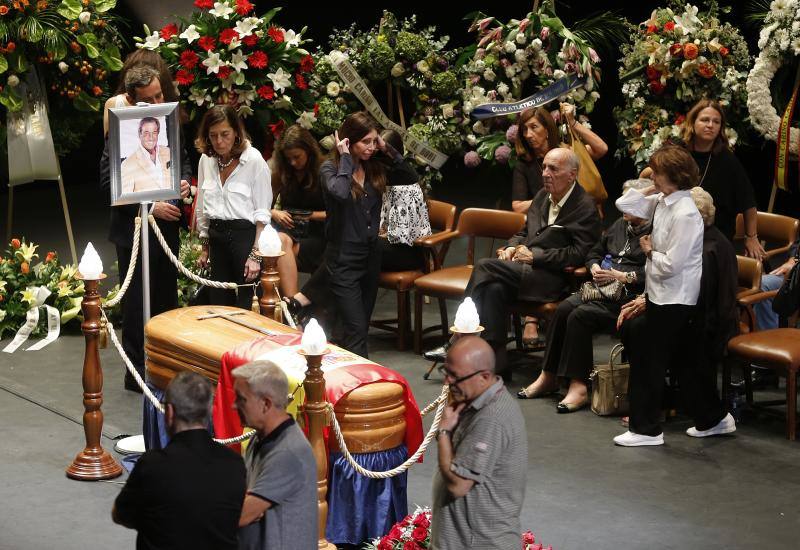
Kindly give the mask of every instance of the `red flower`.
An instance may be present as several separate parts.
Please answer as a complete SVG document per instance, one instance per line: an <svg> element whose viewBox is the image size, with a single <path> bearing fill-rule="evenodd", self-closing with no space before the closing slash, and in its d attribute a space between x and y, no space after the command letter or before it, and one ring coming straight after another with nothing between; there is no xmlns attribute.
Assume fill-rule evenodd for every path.
<svg viewBox="0 0 800 550"><path fill-rule="evenodd" d="M386 536L387 538L395 540L400 540L402 537L402 529L399 523L395 523L389 533ZM273 127L278 125L270 125L270 129L274 132L272 133L275 134L275 129L274 131ZM282 120L277 123L283 125Z"/></svg>
<svg viewBox="0 0 800 550"><path fill-rule="evenodd" d="M188 86L193 82L195 78L193 73L191 71L182 69L177 71L176 76L176 80L179 85Z"/></svg>
<svg viewBox="0 0 800 550"><path fill-rule="evenodd" d="M231 67L227 66L223 66L219 68L217 75L220 80L223 80L229 77L232 71Z"/></svg>
<svg viewBox="0 0 800 550"><path fill-rule="evenodd" d="M677 116L674 123L676 125L682 125L686 118L685 115L681 114Z"/></svg>
<svg viewBox="0 0 800 550"><path fill-rule="evenodd" d="M697 45L690 42L684 45L684 55L687 59L692 60L698 57L699 49Z"/></svg>
<svg viewBox="0 0 800 550"><path fill-rule="evenodd" d="M220 32L219 37L219 41L227 45L231 43L234 38L238 38L238 32L234 29L230 28L226 28Z"/></svg>
<svg viewBox="0 0 800 550"><path fill-rule="evenodd" d="M247 58L248 65L253 68L260 69L267 67L269 60L268 56L262 51L256 51Z"/></svg>
<svg viewBox="0 0 800 550"><path fill-rule="evenodd" d="M664 30L669 32L674 30L675 24L673 21L668 21L664 26Z"/></svg>
<svg viewBox="0 0 800 550"><path fill-rule="evenodd" d="M377 550L393 550L394 546L394 541L393 541L387 538L389 537L385 537L380 540L377 547Z"/></svg>
<svg viewBox="0 0 800 550"><path fill-rule="evenodd" d="M209 9L213 8L214 3L213 0L195 0L194 4L196 8L203 9Z"/></svg>
<svg viewBox="0 0 800 550"><path fill-rule="evenodd" d="M724 57L728 55L729 54L729 50L727 47L723 46L719 48L719 51L720 55Z"/></svg>
<svg viewBox="0 0 800 550"><path fill-rule="evenodd" d="M56 258L56 253L53 251L49 251L51 252L48 252L45 259L45 263L48 263L52 261Z"/></svg>
<svg viewBox="0 0 800 550"><path fill-rule="evenodd" d="M268 31L268 34L272 39L275 43L280 43L284 42L284 34L283 30L277 27L271 26Z"/></svg>
<svg viewBox="0 0 800 550"><path fill-rule="evenodd" d="M312 55L307 55L300 61L300 70L305 73L313 72L314 67L314 61Z"/></svg>
<svg viewBox="0 0 800 550"><path fill-rule="evenodd" d="M186 69L193 69L197 65L199 61L199 57L194 51L190 50L186 50L181 53L179 60L179 64Z"/></svg>
<svg viewBox="0 0 800 550"><path fill-rule="evenodd" d="M420 542L424 542L428 537L428 529L424 527L418 526L412 532L412 537L415 541Z"/></svg>
<svg viewBox="0 0 800 550"><path fill-rule="evenodd" d="M535 543L535 535L529 530L522 534L522 541L523 545L531 545Z"/></svg>
<svg viewBox="0 0 800 550"><path fill-rule="evenodd" d="M296 73L295 76L295 80L297 88L301 90L305 90L309 87L304 77L300 73Z"/></svg>
<svg viewBox="0 0 800 550"><path fill-rule="evenodd" d="M716 70L713 64L707 63L702 63L697 68L698 73L705 78L708 79L712 78L715 74Z"/></svg>
<svg viewBox="0 0 800 550"><path fill-rule="evenodd" d="M678 43L675 43L670 46L669 51L672 57L679 57L682 55L683 51L683 45Z"/></svg>
<svg viewBox="0 0 800 550"><path fill-rule="evenodd" d="M253 34L250 34L242 39L242 42L246 45L250 47L254 47L258 42L259 39L257 35Z"/></svg>
<svg viewBox="0 0 800 550"><path fill-rule="evenodd" d="M167 25L160 30L160 37L166 41L169 41L172 37L178 34L179 29L175 23L170 23L172 24Z"/></svg>
<svg viewBox="0 0 800 550"><path fill-rule="evenodd" d="M206 36L199 38L198 43L199 47L208 52L214 50L216 46L216 41L213 37Z"/></svg>
<svg viewBox="0 0 800 550"><path fill-rule="evenodd" d="M264 85L257 89L257 94L262 98L266 100L272 100L274 97L274 90L272 86Z"/></svg>
<svg viewBox="0 0 800 550"><path fill-rule="evenodd" d="M244 16L250 12L254 9L254 5L247 0L236 0L236 4L235 9L236 13L240 15L240 16Z"/></svg>
<svg viewBox="0 0 800 550"><path fill-rule="evenodd" d="M661 72L652 65L648 65L646 69L646 73L648 80L656 80L660 78L661 74Z"/></svg>
<svg viewBox="0 0 800 550"><path fill-rule="evenodd" d="M408 541L403 544L402 550L421 550L421 547L414 541Z"/></svg>
<svg viewBox="0 0 800 550"><path fill-rule="evenodd" d="M430 521L428 517L423 513L421 513L414 519L413 524L416 526L426 528L430 527Z"/></svg>
<svg viewBox="0 0 800 550"><path fill-rule="evenodd" d="M319 104L317 103L315 103L313 108L314 116L317 117L319 116Z"/></svg>
<svg viewBox="0 0 800 550"><path fill-rule="evenodd" d="M20 239L14 238L11 240L11 244L12 248L17 249L19 249L21 245Z"/></svg>
<svg viewBox="0 0 800 550"><path fill-rule="evenodd" d="M646 30L647 34L652 34L656 32L657 32L658 28L656 25L649 25Z"/></svg>
<svg viewBox="0 0 800 550"><path fill-rule="evenodd" d="M665 89L665 85L660 82L660 80L653 80L649 82L648 87L653 94L658 95L662 94Z"/></svg>

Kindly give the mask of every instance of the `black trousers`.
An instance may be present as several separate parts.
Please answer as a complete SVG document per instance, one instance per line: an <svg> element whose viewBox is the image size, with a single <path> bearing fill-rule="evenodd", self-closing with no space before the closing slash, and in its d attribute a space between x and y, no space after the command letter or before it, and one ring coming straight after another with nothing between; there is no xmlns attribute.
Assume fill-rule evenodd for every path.
<svg viewBox="0 0 800 550"><path fill-rule="evenodd" d="M716 390L716 362L709 362L702 351L703 343L696 333L693 322L695 307L686 305L656 305L648 300L645 314L624 324L622 335L631 367L629 386L629 396L631 408L629 430L635 433L651 436L659 435L663 431L659 421L663 398L664 380L668 368L676 375L686 410L693 419L698 430L705 430L715 426L726 414Z"/></svg>
<svg viewBox="0 0 800 550"><path fill-rule="evenodd" d="M139 373L145 375L142 269L142 259L140 251L131 283L122 301L122 315L123 319L122 336L122 347ZM172 309L177 308L177 270L167 257L151 230L149 242L150 299L151 317ZM121 285L127 275L132 249L117 245L116 249ZM178 255L178 242L169 242L170 247L174 254ZM126 372L126 378L132 380L131 376Z"/></svg>
<svg viewBox="0 0 800 550"><path fill-rule="evenodd" d="M376 241L366 244L343 243L338 247L328 246L326 253L326 263L329 277L328 288L333 297L342 327L341 345L346 349L363 357L368 357L367 337L369 328L369 322L376 302L381 259L380 250Z"/></svg>
<svg viewBox="0 0 800 550"><path fill-rule="evenodd" d="M245 264L254 244L256 229L255 225L245 220L216 220L212 219L209 228L209 257L211 261L211 279L220 282L235 282L239 284L245 283L244 276ZM210 304L234 306L244 309L251 309L253 294L253 286L238 287L238 292L233 290L209 288Z"/></svg>
<svg viewBox="0 0 800 550"><path fill-rule="evenodd" d="M381 259L381 271L386 271L390 272L419 270L423 268L425 260L424 254L422 248L401 243L392 244L385 239L379 239L382 254Z"/></svg>
<svg viewBox="0 0 800 550"><path fill-rule="evenodd" d="M543 370L556 374L560 377L588 381L593 364L593 356L592 335L598 332L613 332L621 307L621 303L596 301L583 303L578 292L560 303L548 327L546 335L547 344L544 360Z"/></svg>
<svg viewBox="0 0 800 550"><path fill-rule="evenodd" d="M495 348L496 362L495 368L497 373L503 373L507 370L506 349L508 330L509 311L508 304L517 298L522 278L523 264L496 259L485 258L478 261L475 265L466 290L465 295L472 298L477 308L481 324L485 328L481 336Z"/></svg>

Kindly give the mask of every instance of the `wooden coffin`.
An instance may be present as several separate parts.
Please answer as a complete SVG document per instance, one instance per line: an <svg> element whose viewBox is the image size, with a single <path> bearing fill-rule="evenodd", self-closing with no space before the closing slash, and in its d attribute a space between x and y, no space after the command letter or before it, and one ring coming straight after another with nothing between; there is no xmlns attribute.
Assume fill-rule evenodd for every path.
<svg viewBox="0 0 800 550"><path fill-rule="evenodd" d="M145 327L146 366L150 381L163 390L179 371L195 371L216 383L219 376L223 354L237 346L264 336L253 329L238 325L230 320L221 318L206 318L212 313L238 313L232 318L260 329L280 334L297 335L299 331L253 312L232 307L216 306L195 306L168 311L152 318ZM334 409L351 453L375 452L394 448L404 443L406 428L403 386L392 382L377 382L355 388L337 401ZM339 451L335 437L329 437L330 451ZM370 368L366 364L358 368Z"/></svg>

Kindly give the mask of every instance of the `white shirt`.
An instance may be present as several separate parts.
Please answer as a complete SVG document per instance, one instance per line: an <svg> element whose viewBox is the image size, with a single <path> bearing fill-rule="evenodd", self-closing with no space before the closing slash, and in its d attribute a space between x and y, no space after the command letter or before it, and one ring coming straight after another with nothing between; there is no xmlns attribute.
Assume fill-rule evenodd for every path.
<svg viewBox="0 0 800 550"><path fill-rule="evenodd" d="M569 189L558 203L554 203L551 195L548 195L549 208L548 215L548 225L553 225L561 210L566 202L570 196L576 184L573 182Z"/></svg>
<svg viewBox="0 0 800 550"><path fill-rule="evenodd" d="M258 150L248 144L240 156L238 164L222 186L217 159L203 154L199 162L198 173L198 185L197 226L201 237L207 237L210 219L230 220L243 219L255 223L260 222L266 224L270 223L270 210L272 203L271 175L268 165Z"/></svg>
<svg viewBox="0 0 800 550"><path fill-rule="evenodd" d="M649 217L655 212L651 236L653 251L646 263L646 292L650 301L659 305L675 304L696 305L700 290L702 267L704 225L700 214L688 190L678 190L664 197L663 193L646 197L650 204ZM641 193L635 189L629 189L627 193Z"/></svg>

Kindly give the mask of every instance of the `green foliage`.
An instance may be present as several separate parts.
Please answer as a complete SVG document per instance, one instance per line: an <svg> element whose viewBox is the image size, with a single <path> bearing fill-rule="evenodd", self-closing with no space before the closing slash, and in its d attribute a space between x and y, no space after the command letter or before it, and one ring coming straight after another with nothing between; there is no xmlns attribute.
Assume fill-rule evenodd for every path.
<svg viewBox="0 0 800 550"><path fill-rule="evenodd" d="M396 35L395 48L398 56L406 59L412 63L416 63L426 57L430 52L430 44L422 35L406 31L401 31Z"/></svg>
<svg viewBox="0 0 800 550"><path fill-rule="evenodd" d="M365 76L371 80L384 80L389 77L391 69L395 62L395 52L388 43L376 41L369 46L362 53L360 60L360 65Z"/></svg>
<svg viewBox="0 0 800 550"><path fill-rule="evenodd" d="M459 89L460 85L454 73L450 71L444 71L433 76L431 88L433 93L440 98L447 98L453 96Z"/></svg>

